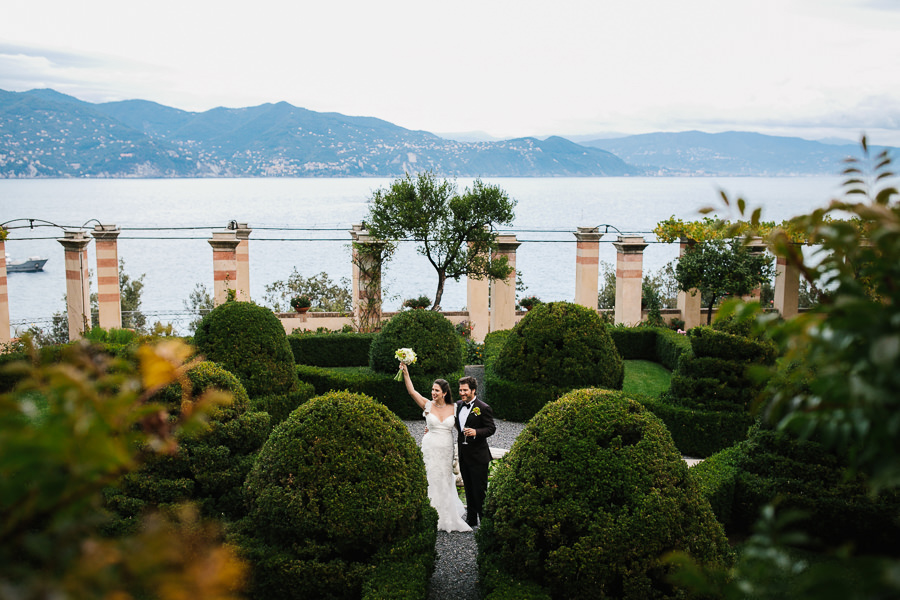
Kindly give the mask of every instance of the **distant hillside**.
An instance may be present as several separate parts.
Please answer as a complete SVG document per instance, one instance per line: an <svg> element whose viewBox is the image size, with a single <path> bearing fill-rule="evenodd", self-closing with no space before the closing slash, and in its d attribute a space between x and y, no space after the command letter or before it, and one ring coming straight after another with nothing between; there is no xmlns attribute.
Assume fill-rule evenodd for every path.
<svg viewBox="0 0 900 600"><path fill-rule="evenodd" d="M558 137L541 141L533 138L490 142L467 143L444 139L427 132L408 130L379 119L309 111L283 102L239 109L219 108L199 113L184 111L141 100L93 104L48 89L20 93L0 91L0 177L194 177L215 176L254 177L261 176L397 176L409 171L431 169L444 176L601 176L641 174L638 170L605 150L582 146Z"/></svg>
<svg viewBox="0 0 900 600"><path fill-rule="evenodd" d="M694 131L675 133L655 133L581 142L581 144L609 151L631 164L647 170L650 174L675 175L787 176L791 175L838 174L844 169L843 160L849 156L857 156L861 153L858 144L847 143L840 145L805 140L798 138L769 136L756 133L734 132L712 134Z"/></svg>

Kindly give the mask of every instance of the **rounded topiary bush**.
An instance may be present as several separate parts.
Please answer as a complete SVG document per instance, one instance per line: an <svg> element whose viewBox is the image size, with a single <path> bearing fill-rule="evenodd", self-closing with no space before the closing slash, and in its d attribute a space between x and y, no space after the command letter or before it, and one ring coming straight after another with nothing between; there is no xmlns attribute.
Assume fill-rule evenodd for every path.
<svg viewBox="0 0 900 600"><path fill-rule="evenodd" d="M266 413L248 411L248 395L236 377L215 363L205 361L197 364L187 373L190 384L189 400L196 401L207 391L218 390L229 393L232 403L218 406L210 412L207 428L178 433L179 446L175 453L154 455L137 471L122 478L116 489L107 491L107 506L119 517L113 527L127 530L141 511L150 506L164 506L190 500L198 502L207 516L239 518L243 510L241 488L259 450L268 436L270 419ZM163 404L173 417L181 413L184 398L181 384L174 383L161 390L153 399Z"/></svg>
<svg viewBox="0 0 900 600"><path fill-rule="evenodd" d="M463 365L463 344L452 323L440 313L428 310L411 310L398 313L389 320L371 343L369 357L369 366L375 371L385 373L396 373L399 365L394 352L400 348L413 348L418 358L411 372L434 376L445 376L460 370Z"/></svg>
<svg viewBox="0 0 900 600"><path fill-rule="evenodd" d="M549 385L567 389L594 386L621 390L624 378L624 364L604 323L596 312L580 305L566 302L553 302L539 305L528 312L509 334L494 364L494 369L499 376L509 380Z"/></svg>
<svg viewBox="0 0 900 600"><path fill-rule="evenodd" d="M385 407L367 396L344 391L328 393L309 400L276 427L263 447L244 487L249 512L241 527L241 547L253 566L252 593L256 598L358 598L366 579L373 573L379 556L390 555L389 548L404 548L388 558L394 563L431 557L430 563L420 571L427 578L433 568L436 513L429 503L424 465L419 449L403 423Z"/></svg>
<svg viewBox="0 0 900 600"><path fill-rule="evenodd" d="M662 561L663 555L673 550L685 551L702 564L728 564L732 558L724 531L696 486L662 421L621 392L596 389L576 390L545 406L530 422L493 472L485 509L485 519L476 536L480 550L481 578L490 591L493 582L530 582L542 586L554 598L676 598L685 591L674 589L668 579L671 567Z"/></svg>
<svg viewBox="0 0 900 600"><path fill-rule="evenodd" d="M270 309L247 302L226 302L207 314L198 325L193 341L199 352L209 360L216 362L238 377L251 397L288 393L294 390L297 382L294 370L294 358L282 324Z"/></svg>

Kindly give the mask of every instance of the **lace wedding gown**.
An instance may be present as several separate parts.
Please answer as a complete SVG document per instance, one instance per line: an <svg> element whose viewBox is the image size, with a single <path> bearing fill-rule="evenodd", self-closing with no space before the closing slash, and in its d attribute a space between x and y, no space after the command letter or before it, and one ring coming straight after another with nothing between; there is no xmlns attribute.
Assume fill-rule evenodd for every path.
<svg viewBox="0 0 900 600"><path fill-rule="evenodd" d="M437 510L439 517L437 529L443 531L472 531L462 517L465 510L456 490L456 480L453 470L455 427L455 412L442 421L431 411L433 403L429 401L425 405L424 414L428 431L423 437L421 448L425 464L428 483L428 496L433 507Z"/></svg>

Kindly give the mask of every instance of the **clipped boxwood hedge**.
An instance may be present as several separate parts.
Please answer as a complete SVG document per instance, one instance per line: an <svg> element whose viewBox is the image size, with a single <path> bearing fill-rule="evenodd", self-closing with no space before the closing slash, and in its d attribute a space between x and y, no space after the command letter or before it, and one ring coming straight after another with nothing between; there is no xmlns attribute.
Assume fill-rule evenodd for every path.
<svg viewBox="0 0 900 600"><path fill-rule="evenodd" d="M187 373L192 385L191 397L195 399L208 390L215 389L229 392L233 400L230 405L219 407L210 414L209 427L202 431L179 435L179 450L172 455L153 455L140 470L124 476L115 487L106 491L107 506L118 516L110 530L126 531L137 522L137 518L144 509L192 500L199 503L205 515L230 519L240 518L244 508L241 491L244 480L270 431L270 416L263 412L252 412L246 392L236 377L215 363L205 361L198 364ZM182 388L177 382L163 389L155 399L165 404L172 415L179 415L182 405Z"/></svg>
<svg viewBox="0 0 900 600"><path fill-rule="evenodd" d="M399 364L395 356L396 350L402 348L412 348L418 357L415 366L419 372L432 377L446 378L446 374L457 372L463 367L464 345L460 336L451 322L441 314L435 311L415 309L401 312L392 317L375 337L370 346L369 366L374 372L396 374Z"/></svg>
<svg viewBox="0 0 900 600"><path fill-rule="evenodd" d="M349 367L368 366L370 346L376 334L372 333L330 333L326 334L291 334L288 338L296 364L325 367Z"/></svg>
<svg viewBox="0 0 900 600"><path fill-rule="evenodd" d="M426 590L435 560L436 512L429 504L424 464L420 451L404 425L390 410L364 395L334 391L304 403L271 433L245 483L245 496L249 506L248 516L241 522L234 538L252 567L251 592L253 598L350 598L417 597L410 594ZM414 582L393 580L395 576L416 578Z"/></svg>
<svg viewBox="0 0 900 600"><path fill-rule="evenodd" d="M692 469L692 474L697 480L719 519L730 533L744 535L751 533L763 506L777 499L779 510L799 510L807 515L803 527L813 540L830 547L852 543L857 552L900 555L896 542L900 537L900 494L895 490L883 492L876 497L870 496L865 479L860 475L848 476L847 462L814 441L796 439L787 433L756 426L745 441L712 456Z"/></svg>
<svg viewBox="0 0 900 600"><path fill-rule="evenodd" d="M306 382L299 382L296 390L289 393L258 397L250 400L251 410L259 412L267 412L270 416L271 427L274 427L286 419L292 411L317 394L313 385Z"/></svg>
<svg viewBox="0 0 900 600"><path fill-rule="evenodd" d="M568 389L591 386L621 389L624 378L624 364L607 330L607 326L594 310L569 302L541 303L531 310L512 329L492 366L497 375L507 380L551 386Z"/></svg>
<svg viewBox="0 0 900 600"><path fill-rule="evenodd" d="M675 370L682 356L692 354L691 344L686 335L680 334L667 328L642 326L636 327L621 327L617 326L609 328L610 334L622 358L626 360L646 360L656 362L671 370Z"/></svg>
<svg viewBox="0 0 900 600"><path fill-rule="evenodd" d="M248 302L225 302L203 317L197 328L194 339L198 352L210 360L219 364L238 377L251 397L290 393L296 387L296 379L293 371L294 359L282 324L272 311L267 308Z"/></svg>
<svg viewBox="0 0 900 600"><path fill-rule="evenodd" d="M535 598L542 597L537 585L552 598L681 598L686 594L668 579L674 567L664 562L663 555L674 550L685 551L701 564L726 567L733 560L724 531L698 489L663 423L637 402L621 392L597 389L576 390L545 406L527 425L509 452L494 469L486 501L484 521L476 534L481 582L502 588L487 590L489 600L514 596L507 586L515 581L533 584L525 589Z"/></svg>
<svg viewBox="0 0 900 600"><path fill-rule="evenodd" d="M368 369L350 370L336 370L310 366L298 365L296 369L297 378L313 386L317 394L323 394L335 390L345 390L366 395L377 400L402 419L418 419L422 417L422 411L411 399L405 388L404 383L395 381L393 376L374 372ZM410 370L415 388L427 396L435 378L420 374L414 364ZM455 383L464 373L460 370L441 377L451 383L451 391L456 389Z"/></svg>
<svg viewBox="0 0 900 600"><path fill-rule="evenodd" d="M698 458L707 457L746 438L748 430L756 421L756 417L747 411L732 411L704 410L672 404L669 398L654 398L643 396L639 401L664 422L669 431L676 446L682 454Z"/></svg>

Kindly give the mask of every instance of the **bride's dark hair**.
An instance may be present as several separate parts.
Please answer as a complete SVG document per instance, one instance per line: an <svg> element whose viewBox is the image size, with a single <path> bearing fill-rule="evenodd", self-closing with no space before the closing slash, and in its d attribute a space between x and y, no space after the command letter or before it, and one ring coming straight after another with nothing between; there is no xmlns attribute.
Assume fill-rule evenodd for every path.
<svg viewBox="0 0 900 600"><path fill-rule="evenodd" d="M442 379L436 379L433 384L437 384L445 395L444 400L445 404L453 404L452 393L449 383L446 380Z"/></svg>

